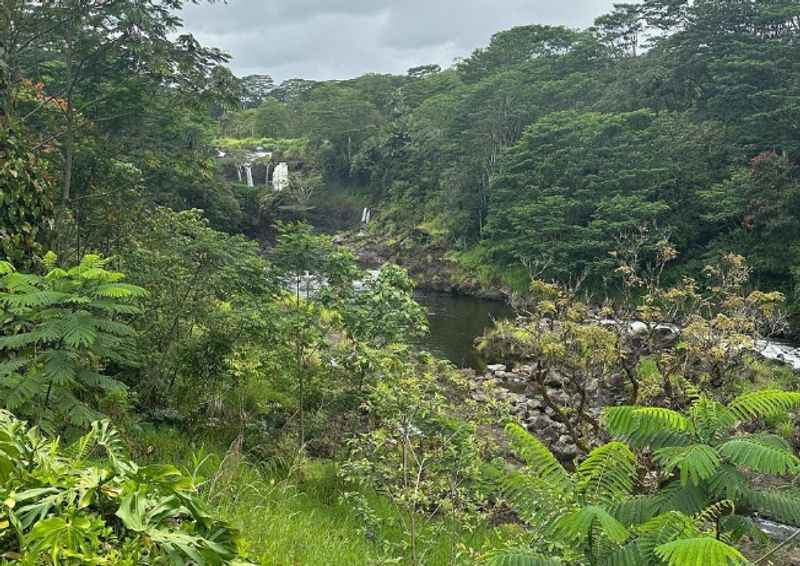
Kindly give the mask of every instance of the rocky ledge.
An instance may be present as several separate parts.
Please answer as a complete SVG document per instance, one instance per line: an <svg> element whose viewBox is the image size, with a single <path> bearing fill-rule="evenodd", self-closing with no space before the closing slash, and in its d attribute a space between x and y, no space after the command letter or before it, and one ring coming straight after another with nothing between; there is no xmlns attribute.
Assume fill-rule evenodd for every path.
<svg viewBox="0 0 800 566"><path fill-rule="evenodd" d="M462 370L471 384L471 395L474 400L480 402L494 402L507 405L510 411L528 430L549 446L558 459L569 461L579 454L579 450L567 433L566 425L554 418L555 411L543 401L541 396L534 391L527 377L532 369L528 366L521 365L510 372L504 364L488 365L485 373L477 373L473 370ZM569 405L571 400L563 388L563 378L553 373L546 383L548 397L560 406ZM599 415L604 399L598 395L590 411Z"/></svg>

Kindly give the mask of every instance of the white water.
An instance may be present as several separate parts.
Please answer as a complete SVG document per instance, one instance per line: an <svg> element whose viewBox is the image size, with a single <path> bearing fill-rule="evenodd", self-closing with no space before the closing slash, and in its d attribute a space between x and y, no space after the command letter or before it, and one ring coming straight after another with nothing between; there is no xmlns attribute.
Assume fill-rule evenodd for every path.
<svg viewBox="0 0 800 566"><path fill-rule="evenodd" d="M281 162L275 167L273 175L273 191L279 192L288 187L290 181L289 178L289 170L287 162Z"/></svg>

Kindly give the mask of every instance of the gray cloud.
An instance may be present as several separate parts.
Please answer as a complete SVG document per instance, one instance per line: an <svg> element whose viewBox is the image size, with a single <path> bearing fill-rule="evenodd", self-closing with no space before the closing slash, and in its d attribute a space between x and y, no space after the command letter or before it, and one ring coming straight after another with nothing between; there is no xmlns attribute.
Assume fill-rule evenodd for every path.
<svg viewBox="0 0 800 566"><path fill-rule="evenodd" d="M411 66L430 63L448 66L458 57L466 56L475 48L486 45L493 33L514 26L534 23L578 27L590 25L594 18L610 10L613 0L477 0L232 0L227 4L190 4L183 11L185 27L205 44L222 48L233 56L231 66L236 74L269 73L278 81L293 77L323 80L349 78L368 72L402 73Z"/></svg>

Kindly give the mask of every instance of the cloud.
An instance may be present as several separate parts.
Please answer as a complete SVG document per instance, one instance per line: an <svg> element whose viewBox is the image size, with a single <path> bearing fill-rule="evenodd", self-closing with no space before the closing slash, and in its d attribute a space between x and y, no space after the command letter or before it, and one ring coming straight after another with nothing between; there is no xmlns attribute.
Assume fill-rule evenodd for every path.
<svg viewBox="0 0 800 566"><path fill-rule="evenodd" d="M205 44L222 48L233 56L231 66L236 74L269 73L278 81L294 77L322 80L350 78L369 72L400 73L413 66L432 63L448 66L455 58L469 55L473 49L487 44L492 34L514 26L534 23L578 27L590 25L594 18L610 10L612 0L566 0L558 3L547 0L232 0L228 3L190 4L183 10L185 28Z"/></svg>

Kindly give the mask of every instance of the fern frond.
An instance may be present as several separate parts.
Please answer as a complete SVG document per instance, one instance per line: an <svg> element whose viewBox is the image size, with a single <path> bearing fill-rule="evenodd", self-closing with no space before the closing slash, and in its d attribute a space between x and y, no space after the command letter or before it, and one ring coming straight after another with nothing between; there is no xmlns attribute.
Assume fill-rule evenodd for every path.
<svg viewBox="0 0 800 566"><path fill-rule="evenodd" d="M618 520L626 526L640 524L645 522L660 512L661 498L657 495L636 495L616 503L609 507L609 512Z"/></svg>
<svg viewBox="0 0 800 566"><path fill-rule="evenodd" d="M546 482L518 471L509 471L499 482L500 488L503 495L522 519L532 525L543 525L552 520L570 504L573 495L572 491L564 492L554 488Z"/></svg>
<svg viewBox="0 0 800 566"><path fill-rule="evenodd" d="M705 524L710 523L714 524L721 520L722 517L731 515L735 513L735 504L729 500L721 500L710 505L694 516L695 522L701 529Z"/></svg>
<svg viewBox="0 0 800 566"><path fill-rule="evenodd" d="M604 412L607 429L614 437L624 440L637 447L659 447L689 444L691 422L686 417L675 411L669 409L657 407L625 406L607 407Z"/></svg>
<svg viewBox="0 0 800 566"><path fill-rule="evenodd" d="M630 494L637 476L636 458L632 451L622 442L614 441L596 448L581 462L576 471L577 479L577 489L584 497L586 501L610 504Z"/></svg>
<svg viewBox="0 0 800 566"><path fill-rule="evenodd" d="M134 285L122 283L108 283L110 284L99 285L94 291L96 297L114 298L119 299L147 297L148 293L145 289Z"/></svg>
<svg viewBox="0 0 800 566"><path fill-rule="evenodd" d="M748 505L754 510L765 516L775 520L785 522L796 526L800 526L800 494L795 491L785 490L752 490L747 493L745 498Z"/></svg>
<svg viewBox="0 0 800 566"><path fill-rule="evenodd" d="M0 275L7 275L13 273L15 270L14 266L10 263L6 261L0 261Z"/></svg>
<svg viewBox="0 0 800 566"><path fill-rule="evenodd" d="M75 348L91 346L95 341L97 337L97 330L94 324L96 320L87 313L75 313L64 318L62 322L64 342L71 347Z"/></svg>
<svg viewBox="0 0 800 566"><path fill-rule="evenodd" d="M711 537L698 537L689 539L680 539L659 546L655 549L655 553L670 566L730 566L747 564L747 560L737 549Z"/></svg>
<svg viewBox="0 0 800 566"><path fill-rule="evenodd" d="M638 542L631 542L616 550L607 556L601 563L605 566L641 566L649 562L646 558L641 546Z"/></svg>
<svg viewBox="0 0 800 566"><path fill-rule="evenodd" d="M729 405L730 410L741 419L751 419L778 416L800 407L800 392L790 392L778 390L761 390L743 394L734 399Z"/></svg>
<svg viewBox="0 0 800 566"><path fill-rule="evenodd" d="M487 556L486 563L490 566L561 566L562 562L556 559L546 558L535 552L524 549L505 549L492 552Z"/></svg>
<svg viewBox="0 0 800 566"><path fill-rule="evenodd" d="M516 454L522 458L531 474L552 485L553 489L574 490L570 476L548 448L538 439L516 423L508 423L505 428L505 432Z"/></svg>
<svg viewBox="0 0 800 566"><path fill-rule="evenodd" d="M737 417L733 412L721 404L701 394L695 399L690 408L689 412L691 419L694 424L695 433L701 438L703 443L714 443L713 440L718 440L732 428L736 425Z"/></svg>
<svg viewBox="0 0 800 566"><path fill-rule="evenodd" d="M654 458L664 469L665 473L670 474L677 468L680 473L680 480L683 485L690 483L697 485L702 481L712 477L721 464L720 456L712 447L702 444L697 444L686 447L672 447L662 448L654 451Z"/></svg>
<svg viewBox="0 0 800 566"><path fill-rule="evenodd" d="M720 454L734 465L742 466L754 471L766 474L783 475L800 467L800 459L785 447L778 445L771 439L753 435L751 436L740 436L726 442L718 448Z"/></svg>
<svg viewBox="0 0 800 566"><path fill-rule="evenodd" d="M649 520L638 528L640 550L649 561L643 563L650 562L656 548L661 545L679 538L686 538L696 536L699 532L694 523L693 519L685 514L675 511L670 511L658 515Z"/></svg>
<svg viewBox="0 0 800 566"><path fill-rule="evenodd" d="M741 471L734 466L728 463L723 463L714 475L709 479L707 484L710 491L715 497L720 498L729 499L735 501L739 499L745 494L748 489L749 484L748 480Z"/></svg>
<svg viewBox="0 0 800 566"><path fill-rule="evenodd" d="M4 294L0 295L0 302L12 309L40 308L59 304L69 297L68 293L46 290L32 291L34 292L22 293Z"/></svg>
<svg viewBox="0 0 800 566"><path fill-rule="evenodd" d="M613 542L621 545L629 537L629 533L625 526L612 516L604 508L594 505L588 505L576 511L562 515L553 525L553 532L559 538L577 543L581 543L587 540L593 529L597 528Z"/></svg>
<svg viewBox="0 0 800 566"><path fill-rule="evenodd" d="M679 480L675 480L662 487L658 494L660 511L664 512L671 511L676 511L688 515L693 515L702 511L707 506L707 501L705 492L702 488L690 483L684 485Z"/></svg>

